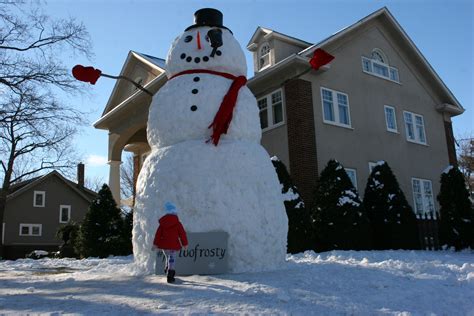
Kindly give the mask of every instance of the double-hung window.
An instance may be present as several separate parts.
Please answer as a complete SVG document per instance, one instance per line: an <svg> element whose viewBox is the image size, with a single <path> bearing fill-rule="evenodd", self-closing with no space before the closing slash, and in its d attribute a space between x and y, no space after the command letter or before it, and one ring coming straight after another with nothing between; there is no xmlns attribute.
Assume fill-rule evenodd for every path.
<svg viewBox="0 0 474 316"><path fill-rule="evenodd" d="M268 43L263 43L259 50L259 70L262 70L270 66L270 47Z"/></svg>
<svg viewBox="0 0 474 316"><path fill-rule="evenodd" d="M34 191L33 203L33 207L45 207L45 191Z"/></svg>
<svg viewBox="0 0 474 316"><path fill-rule="evenodd" d="M260 113L260 121L262 130L264 130L281 125L284 121L284 113L283 98L282 89L279 89L263 97L258 100L258 105Z"/></svg>
<svg viewBox="0 0 474 316"><path fill-rule="evenodd" d="M414 204L415 214L421 214L430 213L435 211L433 196L432 183L430 180L420 179L416 178L412 178L412 185Z"/></svg>
<svg viewBox="0 0 474 316"><path fill-rule="evenodd" d="M323 113L323 121L326 123L337 125L345 127L351 127L349 103L348 95L344 93L333 90L326 88L321 87L321 94Z"/></svg>
<svg viewBox="0 0 474 316"><path fill-rule="evenodd" d="M387 131L398 133L397 127L396 118L395 108L391 106L385 105L384 108L386 124Z"/></svg>
<svg viewBox="0 0 474 316"><path fill-rule="evenodd" d="M71 206L69 205L60 205L59 220L60 223L67 223L70 221L71 215Z"/></svg>
<svg viewBox="0 0 474 316"><path fill-rule="evenodd" d="M405 123L406 137L408 141L423 144L427 144L423 116L410 112L404 111L404 119Z"/></svg>

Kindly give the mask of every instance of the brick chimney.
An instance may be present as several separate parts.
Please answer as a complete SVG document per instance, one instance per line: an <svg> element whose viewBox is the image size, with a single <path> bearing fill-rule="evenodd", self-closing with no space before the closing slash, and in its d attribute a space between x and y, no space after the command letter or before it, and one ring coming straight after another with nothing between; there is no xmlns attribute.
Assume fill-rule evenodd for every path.
<svg viewBox="0 0 474 316"><path fill-rule="evenodd" d="M84 180L85 166L82 162L77 165L77 176L78 186L80 187L84 187Z"/></svg>

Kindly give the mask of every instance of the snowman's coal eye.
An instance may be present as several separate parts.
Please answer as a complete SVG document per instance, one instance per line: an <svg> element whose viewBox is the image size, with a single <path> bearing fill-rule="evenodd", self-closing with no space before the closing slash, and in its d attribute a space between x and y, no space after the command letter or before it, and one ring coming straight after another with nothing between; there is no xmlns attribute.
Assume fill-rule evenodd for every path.
<svg viewBox="0 0 474 316"><path fill-rule="evenodd" d="M185 43L192 41L193 37L189 35L185 37L184 42L187 42Z"/></svg>

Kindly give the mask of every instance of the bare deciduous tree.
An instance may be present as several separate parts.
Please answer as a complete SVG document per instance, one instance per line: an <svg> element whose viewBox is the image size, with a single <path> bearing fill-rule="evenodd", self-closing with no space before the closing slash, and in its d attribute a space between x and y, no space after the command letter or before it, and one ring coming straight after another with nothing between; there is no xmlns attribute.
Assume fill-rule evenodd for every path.
<svg viewBox="0 0 474 316"><path fill-rule="evenodd" d="M472 137L472 134L467 134L458 138L457 142L459 146L458 149L458 162L459 168L463 174L470 193L474 191L474 137Z"/></svg>
<svg viewBox="0 0 474 316"><path fill-rule="evenodd" d="M125 158L123 160L121 167L121 171L120 175L121 179L121 194L123 198L130 202L130 207L134 202L134 196L135 192L134 185L134 163L132 154L124 154Z"/></svg>
<svg viewBox="0 0 474 316"><path fill-rule="evenodd" d="M85 182L85 187L95 192L98 192L102 187L104 183L105 185L107 181L102 177L100 176L97 176L93 177L86 177Z"/></svg>
<svg viewBox="0 0 474 316"><path fill-rule="evenodd" d="M12 183L24 180L50 169L64 170L76 164L70 159L73 151L72 137L83 122L83 115L58 98L58 92L77 93L82 85L74 80L70 73L70 67L66 67L59 56L66 52L90 57L90 42L88 33L83 24L71 19L52 19L43 13L38 5L13 0L11 1L0 1L0 172L1 178L0 203L0 222L3 221L7 194ZM0 257L4 246L0 243ZM3 228L0 224L0 236Z"/></svg>

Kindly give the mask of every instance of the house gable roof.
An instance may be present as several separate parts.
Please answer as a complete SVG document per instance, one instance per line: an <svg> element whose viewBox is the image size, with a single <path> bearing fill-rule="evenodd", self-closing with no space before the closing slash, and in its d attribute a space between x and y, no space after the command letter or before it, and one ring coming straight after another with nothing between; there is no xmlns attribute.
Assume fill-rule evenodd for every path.
<svg viewBox="0 0 474 316"><path fill-rule="evenodd" d="M160 58L145 54L134 51L130 51L120 72L120 75L125 75L133 72L133 68L136 63L143 64L149 67L151 71L155 71L157 75L165 72L165 60ZM103 112L101 116L103 116L113 109L116 106L122 102L117 99L120 91L124 86L129 84L128 82L124 82L124 80L117 80ZM131 94L128 98L143 91L137 90L136 92Z"/></svg>
<svg viewBox="0 0 474 316"><path fill-rule="evenodd" d="M312 43L307 42L297 38L275 31L268 28L260 27L259 25L247 45L247 49L254 52L257 48L257 42L259 37L263 36L265 40L269 40L269 39L274 37L294 45L306 48L312 45Z"/></svg>
<svg viewBox="0 0 474 316"><path fill-rule="evenodd" d="M339 31L320 42L300 52L299 54L306 57L310 57L313 52L318 48L325 46L341 38L351 31L362 26L363 25L372 20L379 17L384 18L385 25L393 28L397 32L408 47L413 51L415 56L420 60L425 69L433 78L449 98L449 102L460 109L457 114L463 113L464 109L456 98L439 76L408 35L390 12L387 7L383 7L353 24Z"/></svg>
<svg viewBox="0 0 474 316"><path fill-rule="evenodd" d="M62 181L66 186L70 188L87 201L90 202L97 196L97 193L86 188L79 188L76 183L69 180L64 177L58 172L54 170L54 171L42 176L27 180L19 183L13 186L12 187L7 196L7 201L15 198L19 196L23 193L33 188L39 184L52 177L56 177Z"/></svg>
<svg viewBox="0 0 474 316"><path fill-rule="evenodd" d="M365 17L353 24L337 32L317 43L308 47L297 54L289 56L287 59L281 61L265 70L262 74L258 74L249 81L254 81L261 77L274 68L285 67L300 61L298 57L302 57L307 59L311 58L314 51L319 48L325 48L331 44L342 39L350 33L357 30L371 21L377 18L382 18L385 25L392 28L395 34L398 34L404 44L412 51L414 56L419 60L423 68L436 84L438 89L444 93L447 102L451 105L449 113L454 116L463 113L464 109L456 98L432 67L397 21L386 7L384 7ZM258 28L252 39L256 38L258 30ZM310 67L309 62L306 68Z"/></svg>

